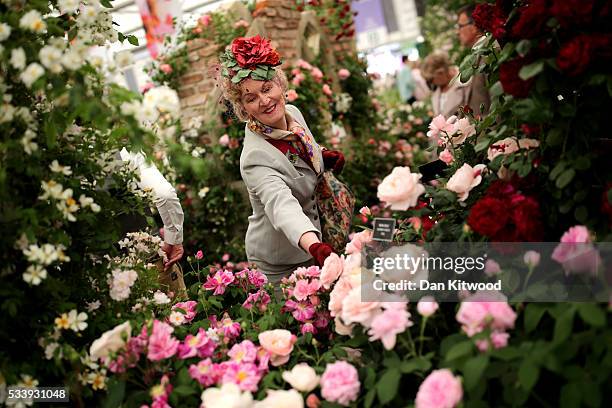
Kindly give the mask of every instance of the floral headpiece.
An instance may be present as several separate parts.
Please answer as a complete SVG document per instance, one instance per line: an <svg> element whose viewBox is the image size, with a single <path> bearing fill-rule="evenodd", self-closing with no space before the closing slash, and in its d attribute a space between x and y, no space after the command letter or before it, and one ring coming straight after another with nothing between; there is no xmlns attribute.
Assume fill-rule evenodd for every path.
<svg viewBox="0 0 612 408"><path fill-rule="evenodd" d="M274 67L282 63L279 53L271 45L269 40L268 40L257 35L249 38L243 37L239 37L233 40L231 44L220 57L222 69L222 75L226 77L231 77L232 83L238 83L249 76L255 80L270 80L274 78L275 72Z"/></svg>

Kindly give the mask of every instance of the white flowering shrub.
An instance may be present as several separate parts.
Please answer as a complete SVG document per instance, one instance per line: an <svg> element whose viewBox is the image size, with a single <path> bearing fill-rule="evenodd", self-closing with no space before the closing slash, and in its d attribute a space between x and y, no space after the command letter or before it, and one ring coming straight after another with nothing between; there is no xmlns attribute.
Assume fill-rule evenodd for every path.
<svg viewBox="0 0 612 408"><path fill-rule="evenodd" d="M142 213L151 203L146 192L139 190L133 169L116 158L122 147L151 154L152 147L172 140L179 111L177 94L168 88L152 89L143 97L106 81L100 70L99 61L89 56L90 47L127 38L113 28L109 1L88 0L30 1L3 0L0 5L0 204L2 232L0 239L0 350L0 385L15 385L26 375L45 385L68 383L80 399L91 397L91 389L76 391L81 383L91 383L94 389L103 388L102 374L89 364L83 346L116 323L134 305L125 299L154 292L156 276L149 264L159 248L160 241L149 236L132 236L123 241L122 216ZM91 376L75 376L78 367L90 367ZM116 62L129 63L129 57L121 55Z"/></svg>

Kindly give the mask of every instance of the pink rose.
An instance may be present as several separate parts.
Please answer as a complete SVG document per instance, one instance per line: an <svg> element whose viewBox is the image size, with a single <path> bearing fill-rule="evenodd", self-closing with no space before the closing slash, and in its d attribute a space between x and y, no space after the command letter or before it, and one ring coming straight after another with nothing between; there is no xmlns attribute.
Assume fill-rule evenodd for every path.
<svg viewBox="0 0 612 408"><path fill-rule="evenodd" d="M198 261L199 260L203 259L203 252L202 250L198 250L196 254L195 253L195 257Z"/></svg>
<svg viewBox="0 0 612 408"><path fill-rule="evenodd" d="M170 74L173 70L171 66L168 64L161 64L160 66L160 70L166 74Z"/></svg>
<svg viewBox="0 0 612 408"><path fill-rule="evenodd" d="M366 216L371 215L371 211L366 205L359 210L359 213Z"/></svg>
<svg viewBox="0 0 612 408"><path fill-rule="evenodd" d="M375 316L372 320L368 333L370 336L369 341L381 340L385 349L390 350L394 348L397 334L403 333L407 328L412 326L414 324L410 319L410 314L406 309L406 305L402 308L397 308L387 309Z"/></svg>
<svg viewBox="0 0 612 408"><path fill-rule="evenodd" d="M258 336L259 342L264 349L271 354L270 362L271 362L273 366L279 366L286 363L289 359L295 343L297 339L297 337L287 330L281 329L275 329L262 332Z"/></svg>
<svg viewBox="0 0 612 408"><path fill-rule="evenodd" d="M440 160L447 164L451 164L454 160L454 157L452 153L446 148L445 150L441 152L439 156Z"/></svg>
<svg viewBox="0 0 612 408"><path fill-rule="evenodd" d="M301 279L296 282L296 284L293 292L293 296L299 301L305 300L307 297L316 293L320 287L320 281L316 279L309 281L305 279Z"/></svg>
<svg viewBox="0 0 612 408"><path fill-rule="evenodd" d="M329 289L342 273L344 265L344 257L341 257L334 253L331 253L325 260L321 272L320 278L320 282L325 289Z"/></svg>
<svg viewBox="0 0 612 408"><path fill-rule="evenodd" d="M293 89L289 89L291 90L288 90L286 95L289 102L292 102L296 100L299 96L297 92Z"/></svg>
<svg viewBox="0 0 612 408"><path fill-rule="evenodd" d="M463 395L462 387L460 378L454 376L450 370L446 369L433 370L420 386L416 396L415 404L415 408L452 408L458 405L462 399Z"/></svg>
<svg viewBox="0 0 612 408"><path fill-rule="evenodd" d="M343 68L338 71L338 76L340 80L344 80L348 78L350 76L350 72L348 69L344 68Z"/></svg>
<svg viewBox="0 0 612 408"><path fill-rule="evenodd" d="M300 74L295 75L291 82L294 86L299 87L301 82L305 79L304 75L302 73L298 73Z"/></svg>
<svg viewBox="0 0 612 408"><path fill-rule="evenodd" d="M478 292L463 300L456 316L457 321L462 324L463 331L470 337L482 331L487 327L501 331L513 328L517 317L515 312L507 302L503 294L496 292Z"/></svg>
<svg viewBox="0 0 612 408"><path fill-rule="evenodd" d="M328 84L324 84L322 87L322 90L325 95L330 96L332 95L332 91L329 85Z"/></svg>
<svg viewBox="0 0 612 408"><path fill-rule="evenodd" d="M484 273L489 277L499 274L501 271L500 265L494 260L492 259L488 259L485 263L485 268Z"/></svg>
<svg viewBox="0 0 612 408"><path fill-rule="evenodd" d="M602 262L600 255L591 242L591 238L587 227L580 225L572 227L561 236L561 242L553 251L551 258L562 265L567 275L571 273L584 273L594 275L596 274Z"/></svg>
<svg viewBox="0 0 612 408"><path fill-rule="evenodd" d="M471 124L467 118L463 118L456 121L453 125L452 131L447 139L455 146L463 143L466 139L466 138L475 134L475 127Z"/></svg>
<svg viewBox="0 0 612 408"><path fill-rule="evenodd" d="M196 315L197 301L186 301L184 302L179 302L172 306L172 310L180 309L185 312L184 317L184 323L190 323Z"/></svg>
<svg viewBox="0 0 612 408"><path fill-rule="evenodd" d="M223 257L222 255L222 261L225 262L229 261L230 257L231 256L227 253L224 253Z"/></svg>
<svg viewBox="0 0 612 408"><path fill-rule="evenodd" d="M359 253L362 249L364 245L370 243L372 240L372 230L364 230L360 232L355 234L354 234L351 240L347 245L344 252L348 255L355 253Z"/></svg>
<svg viewBox="0 0 612 408"><path fill-rule="evenodd" d="M487 158L491 161L500 155L508 155L516 152L520 149L528 149L535 148L539 146L539 141L537 140L527 138L518 140L517 138L512 137L508 137L492 144L489 148L487 152Z"/></svg>
<svg viewBox="0 0 612 408"><path fill-rule="evenodd" d="M418 301L417 308L418 313L424 317L428 317L434 314L438 310L439 306L437 302L430 296L425 296Z"/></svg>
<svg viewBox="0 0 612 408"><path fill-rule="evenodd" d="M454 175L448 180L446 188L458 194L459 201L464 201L468 198L470 190L479 185L482 180L482 171L487 168L485 164L479 164L473 167L466 163L464 165L456 171Z"/></svg>
<svg viewBox="0 0 612 408"><path fill-rule="evenodd" d="M307 70L311 70L313 68L311 64L306 61L302 59L300 59L296 62L296 66L299 68Z"/></svg>
<svg viewBox="0 0 612 408"><path fill-rule="evenodd" d="M525 252L523 259L524 263L530 268L535 268L538 264L539 266L541 256L538 252L531 250Z"/></svg>
<svg viewBox="0 0 612 408"><path fill-rule="evenodd" d="M362 301L361 292L361 287L354 287L342 301L342 312L341 316L344 322L349 323L359 323L365 326L367 326L377 314L380 306L380 302L368 302Z"/></svg>
<svg viewBox="0 0 612 408"><path fill-rule="evenodd" d="M324 399L331 402L336 402L343 406L347 406L352 402L356 400L359 394L360 384L358 373L355 367L343 360L327 365L325 370L320 379L321 389L321 394Z"/></svg>
<svg viewBox="0 0 612 408"><path fill-rule="evenodd" d="M334 286L330 294L330 300L328 306L331 316L338 316L341 314L343 301L352 289L350 282L346 279L340 279Z"/></svg>
<svg viewBox="0 0 612 408"><path fill-rule="evenodd" d="M227 134L223 134L219 139L219 144L223 146L228 146L230 141L229 135Z"/></svg>
<svg viewBox="0 0 612 408"><path fill-rule="evenodd" d="M211 21L211 17L209 14L205 14L198 19L198 23L203 26L205 26L205 27L209 25Z"/></svg>
<svg viewBox="0 0 612 408"><path fill-rule="evenodd" d="M158 320L154 320L153 325L152 333L149 339L147 357L152 361L157 361L171 357L176 354L180 341L172 337L174 329L171 325Z"/></svg>
<svg viewBox="0 0 612 408"><path fill-rule="evenodd" d="M321 81L323 77L323 73L322 72L319 68L315 67L311 70L311 74L317 83Z"/></svg>
<svg viewBox="0 0 612 408"><path fill-rule="evenodd" d="M413 217L409 217L408 220L417 233L418 232L421 230L422 226L422 221L420 217L414 216Z"/></svg>
<svg viewBox="0 0 612 408"><path fill-rule="evenodd" d="M508 333L500 331L493 331L488 339L484 339L476 341L476 346L481 352L485 352L489 350L491 345L492 345L494 349L499 349L507 346L510 335Z"/></svg>
<svg viewBox="0 0 612 408"><path fill-rule="evenodd" d="M378 187L377 196L380 200L390 204L391 210L397 210L404 211L411 207L414 207L417 203L419 196L425 192L425 188L420 182L422 175L411 172L409 167L395 167L392 171L390 175L386 176Z"/></svg>
<svg viewBox="0 0 612 408"><path fill-rule="evenodd" d="M235 28L240 28L242 27L247 28L249 27L249 23L246 21L242 19L241 19L233 24Z"/></svg>
<svg viewBox="0 0 612 408"><path fill-rule="evenodd" d="M454 123L456 119L456 116L451 116L447 121L443 115L439 115L432 119L432 121L429 125L430 130L426 133L428 137L439 137L442 132L449 134L454 130Z"/></svg>

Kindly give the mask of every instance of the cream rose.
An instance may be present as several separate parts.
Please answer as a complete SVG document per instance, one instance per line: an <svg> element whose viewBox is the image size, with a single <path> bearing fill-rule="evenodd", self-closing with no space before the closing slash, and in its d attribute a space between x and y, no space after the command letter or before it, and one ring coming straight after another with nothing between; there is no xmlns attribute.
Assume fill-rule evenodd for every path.
<svg viewBox="0 0 612 408"><path fill-rule="evenodd" d="M293 346L297 339L297 337L287 330L281 329L277 329L273 330L270 330L260 333L258 337L260 343L263 348L271 354L271 358L270 360L273 366L279 366L287 362L293 349Z"/></svg>
<svg viewBox="0 0 612 408"><path fill-rule="evenodd" d="M448 181L446 187L449 190L457 193L460 201L465 201L468 197L471 190L478 185L479 185L482 180L482 173L486 167L484 164L479 164L473 167L466 163L462 167L458 169L452 177Z"/></svg>
<svg viewBox="0 0 612 408"><path fill-rule="evenodd" d="M416 205L419 196L425 192L425 188L420 182L422 175L417 173L411 173L410 167L395 167L389 176L385 177L378 187L377 197L381 200L391 205L391 209L403 211Z"/></svg>
<svg viewBox="0 0 612 408"><path fill-rule="evenodd" d="M320 280L321 283L325 289L329 289L331 285L336 281L343 271L344 261L344 257L341 257L334 253L331 253L325 260L321 271Z"/></svg>
<svg viewBox="0 0 612 408"><path fill-rule="evenodd" d="M294 408L304 408L304 401L302 396L297 390L291 389L293 390L268 390L268 395L264 400L255 402L252 408L285 408L289 407Z"/></svg>
<svg viewBox="0 0 612 408"><path fill-rule="evenodd" d="M102 334L102 336L93 342L90 348L90 356L94 361L100 358L108 356L110 352L115 352L120 349L125 345L127 339L131 338L131 329L130 322L127 321Z"/></svg>
<svg viewBox="0 0 612 408"><path fill-rule="evenodd" d="M508 155L516 152L520 149L529 149L538 147L540 143L538 140L532 139L527 138L518 140L518 139L512 137L508 137L492 144L489 148L487 153L487 157L490 161L494 160L497 156L502 155Z"/></svg>
<svg viewBox="0 0 612 408"><path fill-rule="evenodd" d="M233 383L227 383L218 388L214 387L212 388L208 388L202 392L201 397L202 405L205 407L215 407L238 408L250 408L253 402L251 392L243 392L240 390L239 386Z"/></svg>
<svg viewBox="0 0 612 408"><path fill-rule="evenodd" d="M300 363L293 367L292 371L284 371L281 377L295 389L301 392L309 392L313 390L318 386L320 377L316 374L315 370L306 363Z"/></svg>

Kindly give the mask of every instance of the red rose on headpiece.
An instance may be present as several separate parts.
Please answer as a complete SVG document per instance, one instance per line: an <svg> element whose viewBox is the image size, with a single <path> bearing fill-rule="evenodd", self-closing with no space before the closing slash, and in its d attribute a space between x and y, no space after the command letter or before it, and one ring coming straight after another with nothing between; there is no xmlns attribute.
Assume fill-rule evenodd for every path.
<svg viewBox="0 0 612 408"><path fill-rule="evenodd" d="M261 64L263 65L276 66L280 64L280 54L270 45L270 41L257 35L257 36L247 38L245 37L241 37L234 39L231 45L231 50L239 66L243 68L252 69Z"/></svg>

